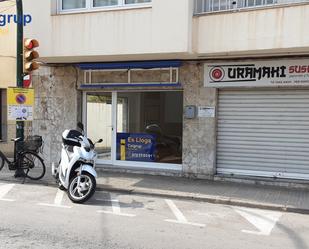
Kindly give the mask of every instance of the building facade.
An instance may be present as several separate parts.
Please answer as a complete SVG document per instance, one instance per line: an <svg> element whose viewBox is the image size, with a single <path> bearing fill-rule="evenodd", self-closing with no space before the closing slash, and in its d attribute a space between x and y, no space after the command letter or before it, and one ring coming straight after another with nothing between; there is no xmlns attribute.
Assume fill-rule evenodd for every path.
<svg viewBox="0 0 309 249"><path fill-rule="evenodd" d="M104 142L98 147L100 168L148 172L152 174L172 174L213 180L216 176L237 177L266 177L270 179L309 180L309 104L308 100L309 88L309 32L305 25L309 20L309 6L307 1L272 1L146 0L142 1L116 0L112 1L72 0L46 1L24 0L24 10L32 15L32 23L25 28L26 36L40 40L40 53L43 66L32 75L36 99L35 119L32 123L31 133L44 135L45 143L45 156L48 163L58 162L61 145L61 134L64 129L74 128L77 121L84 121L88 135L95 140L103 138Z"/></svg>
<svg viewBox="0 0 309 249"><path fill-rule="evenodd" d="M16 47L15 43L16 35L16 30L15 23L7 20L8 15L15 14L15 4L11 2L1 2L0 5L1 12L0 25L0 38L1 42L0 63L0 102L1 106L0 113L0 119L1 123L0 130L0 149L6 153L12 154L13 148L13 144L9 142L11 138L15 137L16 129L16 122L7 120L7 88L16 86ZM30 128L28 125L26 129Z"/></svg>

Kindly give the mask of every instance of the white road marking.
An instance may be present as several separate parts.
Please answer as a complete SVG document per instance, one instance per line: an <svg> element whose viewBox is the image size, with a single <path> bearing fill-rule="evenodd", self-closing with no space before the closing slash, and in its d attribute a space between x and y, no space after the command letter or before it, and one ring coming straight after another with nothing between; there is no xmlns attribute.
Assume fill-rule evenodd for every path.
<svg viewBox="0 0 309 249"><path fill-rule="evenodd" d="M109 214L121 216L131 217L135 217L137 215L132 214L122 213L121 212L119 213L112 211L99 210L96 212L100 213Z"/></svg>
<svg viewBox="0 0 309 249"><path fill-rule="evenodd" d="M182 213L177 207L172 200L167 200L167 199L165 200L171 210L175 216L177 220L167 219L165 219L165 221L170 222L182 224L189 225L197 226L201 227L205 227L205 224L196 223L188 222L188 221Z"/></svg>
<svg viewBox="0 0 309 249"><path fill-rule="evenodd" d="M258 235L269 236L271 233L277 222L280 218L282 215L282 213L273 211L261 210L257 209L234 207L233 209L258 229L258 231L244 230L241 232Z"/></svg>
<svg viewBox="0 0 309 249"><path fill-rule="evenodd" d="M179 222L183 222L186 223L188 222L184 215L181 212L176 206L172 200L165 200L168 205L176 217Z"/></svg>
<svg viewBox="0 0 309 249"><path fill-rule="evenodd" d="M0 201L7 201L11 202L16 200L8 199L4 198L8 193L15 185L16 184L2 184L4 185L0 185Z"/></svg>
<svg viewBox="0 0 309 249"><path fill-rule="evenodd" d="M47 203L38 203L38 205L45 206L61 208L73 208L70 206L63 205L61 204L63 199L64 195L65 192L59 189L58 190L56 196L54 200L54 203L53 204Z"/></svg>
<svg viewBox="0 0 309 249"><path fill-rule="evenodd" d="M0 201L14 202L16 200L10 199L1 198Z"/></svg>
<svg viewBox="0 0 309 249"><path fill-rule="evenodd" d="M108 202L117 202L119 201L115 199L111 200L113 199L96 199L98 198L94 199L97 201Z"/></svg>
<svg viewBox="0 0 309 249"><path fill-rule="evenodd" d="M111 195L111 199L95 199L99 201L110 202L112 206L112 211L99 210L96 212L100 213L111 214L115 215L131 217L135 217L137 215L125 213L122 213L120 208L119 201L116 199L112 197L112 194L109 195Z"/></svg>
<svg viewBox="0 0 309 249"><path fill-rule="evenodd" d="M58 189L54 202L55 205L61 205L64 194L64 191L62 191L59 189Z"/></svg>

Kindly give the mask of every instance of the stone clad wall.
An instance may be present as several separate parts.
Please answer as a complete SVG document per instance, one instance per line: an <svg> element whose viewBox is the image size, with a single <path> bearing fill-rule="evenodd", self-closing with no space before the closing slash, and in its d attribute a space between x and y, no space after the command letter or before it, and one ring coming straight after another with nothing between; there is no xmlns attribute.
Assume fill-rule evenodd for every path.
<svg viewBox="0 0 309 249"><path fill-rule="evenodd" d="M44 142L44 151L43 156L47 166L50 166L51 162L59 163L61 147L61 134L66 129L76 128L77 119L79 116L78 112L80 103L77 103L79 93L76 89L77 79L77 73L75 67L41 67L35 74L33 77L33 86L35 90L35 104L34 119L32 127L32 133L42 135Z"/></svg>
<svg viewBox="0 0 309 249"><path fill-rule="evenodd" d="M201 178L212 179L215 173L216 143L216 118L197 118L193 119L184 119L183 128L183 176ZM184 88L184 106L191 105L197 106L217 107L217 96L216 89L205 88L203 85L203 63L193 62L187 62L180 70L180 81Z"/></svg>
<svg viewBox="0 0 309 249"><path fill-rule="evenodd" d="M61 134L66 129L71 129L76 127L76 122L81 119L81 108L82 104L81 91L76 90L76 85L80 84L83 78L81 73L77 71L74 67L42 67L33 77L33 85L35 89L35 100L36 108L34 114L34 120L32 126L32 133L42 135L45 142L44 153L44 157L48 167L53 162L58 163L60 157L61 143ZM216 118L197 118L193 119L184 119L183 128L183 168L182 175L189 177L212 179L215 172L216 129ZM208 89L203 86L203 64L196 62L186 62L180 69L180 81L184 89L184 106L191 105L199 106L216 107L216 89ZM77 80L77 73L79 76Z"/></svg>

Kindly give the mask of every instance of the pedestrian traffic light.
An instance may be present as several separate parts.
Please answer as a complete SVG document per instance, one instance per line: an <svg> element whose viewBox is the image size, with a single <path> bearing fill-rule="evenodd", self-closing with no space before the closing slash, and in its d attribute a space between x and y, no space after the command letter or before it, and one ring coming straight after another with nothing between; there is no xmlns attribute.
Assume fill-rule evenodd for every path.
<svg viewBox="0 0 309 249"><path fill-rule="evenodd" d="M24 71L26 72L30 72L38 69L39 67L39 65L36 59L39 58L39 53L33 49L39 47L39 42L35 39L30 39L26 38L28 39L24 39Z"/></svg>

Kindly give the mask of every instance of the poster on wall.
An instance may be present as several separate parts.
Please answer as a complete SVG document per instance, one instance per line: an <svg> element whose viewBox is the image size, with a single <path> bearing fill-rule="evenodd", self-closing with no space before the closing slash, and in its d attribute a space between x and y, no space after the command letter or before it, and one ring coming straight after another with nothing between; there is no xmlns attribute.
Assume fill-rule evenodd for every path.
<svg viewBox="0 0 309 249"><path fill-rule="evenodd" d="M253 61L218 63L208 63L204 64L204 87L213 87L217 88L224 87L262 87L303 86L309 86L309 59L301 59L295 60L275 60Z"/></svg>
<svg viewBox="0 0 309 249"><path fill-rule="evenodd" d="M34 96L34 89L30 88L8 88L7 93L8 120L11 121L32 121L33 119Z"/></svg>
<svg viewBox="0 0 309 249"><path fill-rule="evenodd" d="M117 160L126 161L134 161L151 162L155 162L155 151L156 139L155 135L138 133L117 133Z"/></svg>

